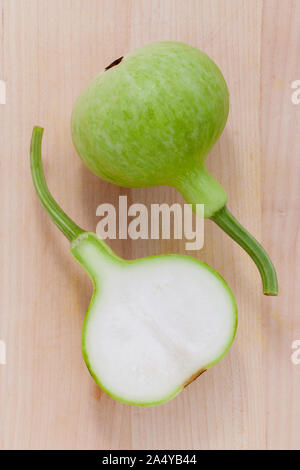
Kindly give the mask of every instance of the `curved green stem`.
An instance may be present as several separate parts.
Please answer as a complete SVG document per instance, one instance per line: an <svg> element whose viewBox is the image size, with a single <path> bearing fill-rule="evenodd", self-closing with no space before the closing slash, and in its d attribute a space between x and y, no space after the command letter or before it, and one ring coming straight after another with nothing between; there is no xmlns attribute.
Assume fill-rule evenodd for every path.
<svg viewBox="0 0 300 470"><path fill-rule="evenodd" d="M265 295L271 295L275 296L278 295L278 285L276 273L274 266L268 255L264 249L252 235L243 227L239 223L232 215L225 206L210 218L218 225L247 252L256 264L261 275L263 286L263 291Z"/></svg>
<svg viewBox="0 0 300 470"><path fill-rule="evenodd" d="M31 170L33 181L37 194L42 204L56 225L69 240L72 241L85 231L75 224L62 210L49 192L45 179L41 159L41 145L43 132L43 128L35 126L33 130L30 150Z"/></svg>

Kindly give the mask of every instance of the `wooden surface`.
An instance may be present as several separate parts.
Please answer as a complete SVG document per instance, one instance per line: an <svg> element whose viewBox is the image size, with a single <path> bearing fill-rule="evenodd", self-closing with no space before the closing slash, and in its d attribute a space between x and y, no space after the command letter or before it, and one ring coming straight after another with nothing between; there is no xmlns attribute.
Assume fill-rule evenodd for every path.
<svg viewBox="0 0 300 470"><path fill-rule="evenodd" d="M261 449L300 448L300 367L291 362L292 342L300 337L299 302L300 260L299 227L300 106L291 102L291 83L300 78L300 2L295 0L55 0L0 0L0 79L6 82L6 104L0 104L0 212L1 216L0 339L6 343L7 365L0 365L0 448L77 449ZM267 248L278 270L280 293L279 298L263 298L258 272L249 257L212 223L206 221L204 249L193 255L205 260L224 276L236 294L239 310L239 325L236 341L226 357L168 404L146 409L119 404L97 388L85 367L80 350L82 321L93 289L86 275L70 256L67 242L43 211L34 193L29 170L29 145L33 124L45 127L43 150L45 169L50 188L65 210L84 228L96 230L96 207L103 202L117 203L120 194L126 194L130 202L184 202L175 190L168 188L124 190L101 181L87 170L76 155L70 138L69 123L73 103L86 83L115 58L141 45L154 40L179 40L202 48L219 64L227 80L231 96L230 117L225 131L209 157L208 168L229 192L229 207L238 218ZM131 258L166 252L184 253L184 241L115 241L109 243L122 257Z"/></svg>

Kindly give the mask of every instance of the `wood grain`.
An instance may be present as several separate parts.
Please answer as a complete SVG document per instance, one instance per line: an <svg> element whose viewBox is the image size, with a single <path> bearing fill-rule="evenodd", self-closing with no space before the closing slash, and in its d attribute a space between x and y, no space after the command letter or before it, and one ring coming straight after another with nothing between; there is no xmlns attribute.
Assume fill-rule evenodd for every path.
<svg viewBox="0 0 300 470"><path fill-rule="evenodd" d="M299 425L300 421L300 365L296 366L290 360L292 342L300 337L299 295L300 269L299 207L300 201L300 105L293 104L291 98L292 93L291 84L300 77L299 61L300 53L300 1L289 2L289 8L285 8L281 1L266 1L264 8L264 27L262 33L263 42L262 57L262 79L261 134L263 173L264 177L263 192L263 238L266 245L270 247L270 251L278 269L280 288L279 299L264 300L264 325L263 332L266 346L264 355L267 425L267 446L272 449L285 448L300 449Z"/></svg>
<svg viewBox="0 0 300 470"><path fill-rule="evenodd" d="M0 449L235 449L300 448L298 425L300 421L300 367L290 361L292 340L300 339L298 303L299 267L299 139L300 107L291 103L291 82L299 78L300 37L300 3L294 0L112 0L0 0L0 79L7 83L6 104L0 106L0 141L2 157L0 161L0 211L2 218L0 233L0 337L7 345L7 365L0 365ZM227 128L208 159L208 168L229 192L229 208L249 230L263 242L274 259L279 274L280 297L272 299L262 297L259 275L251 259L210 221L205 224L205 249L191 254L205 260L224 276L236 294L239 310L239 325L237 338L230 352L221 363L204 374L167 405L145 409L117 403L96 387L83 362L80 346L82 321L91 296L92 287L85 274L70 256L67 242L49 220L34 194L29 167L29 146L32 126L38 124L44 127L43 158L50 189L68 214L86 229L96 230L96 207L103 202L117 203L119 195L126 194L129 202L184 202L176 191L167 187L125 190L99 180L82 165L73 148L69 128L70 114L75 100L87 81L117 57L147 42L166 39L187 42L204 50L218 63L227 80L231 96L231 109ZM132 258L165 252L184 253L184 242L176 240L141 241L115 240L109 244L123 257Z"/></svg>

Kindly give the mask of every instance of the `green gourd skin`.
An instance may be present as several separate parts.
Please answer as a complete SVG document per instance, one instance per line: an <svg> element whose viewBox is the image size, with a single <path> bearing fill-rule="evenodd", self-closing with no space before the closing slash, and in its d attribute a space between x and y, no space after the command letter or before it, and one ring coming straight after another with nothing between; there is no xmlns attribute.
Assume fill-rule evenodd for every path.
<svg viewBox="0 0 300 470"><path fill-rule="evenodd" d="M263 290L266 295L277 295L278 289L276 273L273 264L262 246L235 220L226 207L227 195L224 189L205 169L205 158L223 131L229 113L229 93L224 77L215 63L202 51L183 43L166 41L148 44L126 56L93 79L79 97L73 109L71 126L73 142L81 159L95 174L112 183L126 187L137 187L161 185L170 185L179 190L189 204L204 204L205 217L210 218L247 251L257 265L262 278Z"/></svg>
<svg viewBox="0 0 300 470"><path fill-rule="evenodd" d="M72 133L74 145L82 159L93 172L112 183L127 187L136 187L160 185L173 185L184 194L196 186L199 199L205 206L206 215L209 216L225 205L227 197L225 191L204 169L205 157L223 131L229 111L229 97L226 83L219 69L203 52L181 43L162 42L147 45L124 58L118 65L103 72L90 83L78 99L72 114ZM212 185L214 190L208 190Z"/></svg>
<svg viewBox="0 0 300 470"><path fill-rule="evenodd" d="M111 396L119 401L134 405L145 406L161 404L175 397L182 389L203 372L221 360L232 344L237 329L237 309L234 296L224 280L214 270L204 263L194 258L182 255L162 255L128 261L119 257L95 233L87 233L71 220L62 210L50 194L44 176L41 159L42 128L34 127L31 144L31 168L34 186L40 201L53 221L71 243L71 253L91 277L94 287L94 293L85 318L82 333L82 350L84 359L91 374L98 385ZM197 367L193 364L181 381L176 379L173 388L172 366L176 374L178 364L184 364L183 370L186 370L189 357L196 362ZM161 364L165 359L164 355L160 356L159 349L162 345L172 355L171 367L162 368ZM146 348L145 371L137 372L130 362L142 358ZM164 285L168 276L175 281L180 277L179 283L175 289L171 285L171 292ZM149 369L152 335L158 336L159 341L153 349L154 357ZM113 360L110 364L110 355L115 354L116 348L120 349L118 360ZM110 351L103 353L99 346L102 340ZM207 358L198 364L198 350L193 351L193 347L198 347L200 355ZM141 380L149 380L140 393L139 391ZM125 383L115 384L123 373ZM219 330L218 343L214 337L215 330ZM139 343L145 329L150 331ZM162 284L157 284L157 280L162 273ZM146 375L153 370L153 380ZM109 311L109 299L114 307ZM117 368L122 360L125 367ZM185 330L189 332L189 338L185 338ZM159 388L163 384L161 394L155 388ZM129 355L133 344L133 357ZM193 289L191 297L189 291L190 285ZM128 362L123 360L129 354ZM109 372L103 373L106 367ZM112 370L116 367L115 376ZM152 304L152 312L148 305ZM177 352L173 345L177 344ZM141 324L140 330L136 325ZM172 383L168 386L168 379ZM131 284L138 283L137 287ZM209 355L205 356L209 349Z"/></svg>

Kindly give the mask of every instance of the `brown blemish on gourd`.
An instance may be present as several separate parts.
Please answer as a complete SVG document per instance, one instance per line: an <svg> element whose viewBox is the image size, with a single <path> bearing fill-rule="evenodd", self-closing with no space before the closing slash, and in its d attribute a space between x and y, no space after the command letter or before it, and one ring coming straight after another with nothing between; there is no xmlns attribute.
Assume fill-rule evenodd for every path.
<svg viewBox="0 0 300 470"><path fill-rule="evenodd" d="M117 65L123 60L124 56L121 56L121 57L115 60L110 64L106 67L105 66L105 71L106 71L111 68Z"/></svg>
<svg viewBox="0 0 300 470"><path fill-rule="evenodd" d="M185 388L191 383L197 379L200 375L204 373L207 369L201 369L201 370L192 375L184 384L183 387Z"/></svg>

